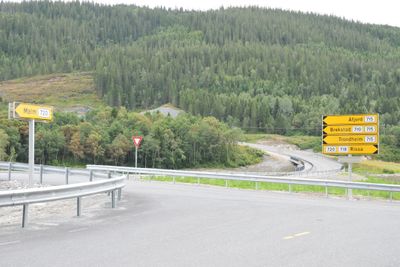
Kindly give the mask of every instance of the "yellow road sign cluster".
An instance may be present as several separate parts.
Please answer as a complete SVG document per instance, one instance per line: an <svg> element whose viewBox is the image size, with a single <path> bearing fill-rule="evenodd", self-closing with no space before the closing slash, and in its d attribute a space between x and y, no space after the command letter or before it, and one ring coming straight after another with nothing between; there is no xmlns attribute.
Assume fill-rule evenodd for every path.
<svg viewBox="0 0 400 267"><path fill-rule="evenodd" d="M378 114L358 114L356 115L331 115L323 117L323 129L322 136L323 140L322 153L336 155L360 155L377 154L379 151L379 118Z"/></svg>

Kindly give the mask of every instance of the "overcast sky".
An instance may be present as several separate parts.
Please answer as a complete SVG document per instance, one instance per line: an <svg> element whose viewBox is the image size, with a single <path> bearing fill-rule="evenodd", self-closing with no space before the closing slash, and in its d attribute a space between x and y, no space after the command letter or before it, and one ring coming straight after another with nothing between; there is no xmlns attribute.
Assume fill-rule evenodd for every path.
<svg viewBox="0 0 400 267"><path fill-rule="evenodd" d="M367 23L384 24L400 27L400 0L311 0L114 0L89 0L91 1L106 4L116 4L120 3L129 4L133 4L141 6L157 7L161 6L166 7L202 10L212 9L216 9L222 6L226 7L233 6L244 6L255 5L259 6L285 9L323 14L334 15L348 19Z"/></svg>

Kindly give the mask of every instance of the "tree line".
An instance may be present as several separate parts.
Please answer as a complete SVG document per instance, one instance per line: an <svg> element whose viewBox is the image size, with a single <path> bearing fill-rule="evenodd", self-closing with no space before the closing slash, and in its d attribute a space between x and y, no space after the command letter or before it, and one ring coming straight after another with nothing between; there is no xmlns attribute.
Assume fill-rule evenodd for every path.
<svg viewBox="0 0 400 267"><path fill-rule="evenodd" d="M96 109L89 112L84 119L73 113L56 113L54 123L37 123L35 139L35 163L60 165L91 164L133 165L135 161L134 156L134 146L131 139L132 135L140 135L144 137L138 155L138 164L143 167L162 168L179 168L205 166L228 166L235 167L258 162L263 154L254 150L240 147L236 144L242 133L240 129L230 127L212 117L200 117L187 114L181 114L175 119L158 113L150 114L141 114L127 111L124 107L117 109L109 107L100 110ZM4 119L0 119L0 160L27 161L28 149L28 122Z"/></svg>

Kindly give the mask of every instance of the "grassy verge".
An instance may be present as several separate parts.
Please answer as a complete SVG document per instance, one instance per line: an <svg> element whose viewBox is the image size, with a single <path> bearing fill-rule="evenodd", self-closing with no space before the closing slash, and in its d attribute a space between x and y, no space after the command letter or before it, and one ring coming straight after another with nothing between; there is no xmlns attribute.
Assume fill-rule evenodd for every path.
<svg viewBox="0 0 400 267"><path fill-rule="evenodd" d="M194 184L209 185L243 189L255 190L278 191L290 191L296 193L313 193L321 195L325 195L325 187L321 186L295 185L290 186L286 184L262 182L240 181L235 181L216 179L200 178L202 179L187 177L175 177L157 176L148 176L141 179L145 180L149 180L166 182L170 182L185 183ZM390 199L390 192L362 190L354 189L352 191L353 197L366 197L382 199ZM346 189L340 188L328 187L328 194L341 197L345 197L347 193ZM400 200L400 193L392 193L392 200ZM367 182L383 183L382 180L373 177Z"/></svg>
<svg viewBox="0 0 400 267"><path fill-rule="evenodd" d="M378 160L366 160L356 164L353 164L353 171L356 172L360 173L381 174L391 174L400 173L400 163L391 162L387 162Z"/></svg>

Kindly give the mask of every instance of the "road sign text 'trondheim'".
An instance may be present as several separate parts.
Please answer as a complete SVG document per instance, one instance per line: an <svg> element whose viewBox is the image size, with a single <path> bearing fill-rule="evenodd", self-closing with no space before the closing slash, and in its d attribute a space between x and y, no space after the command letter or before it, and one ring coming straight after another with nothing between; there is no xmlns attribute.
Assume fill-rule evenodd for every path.
<svg viewBox="0 0 400 267"><path fill-rule="evenodd" d="M379 114L356 114L354 115L331 115L323 116L322 123L323 124L322 131L322 154L339 155L360 155L379 154Z"/></svg>

